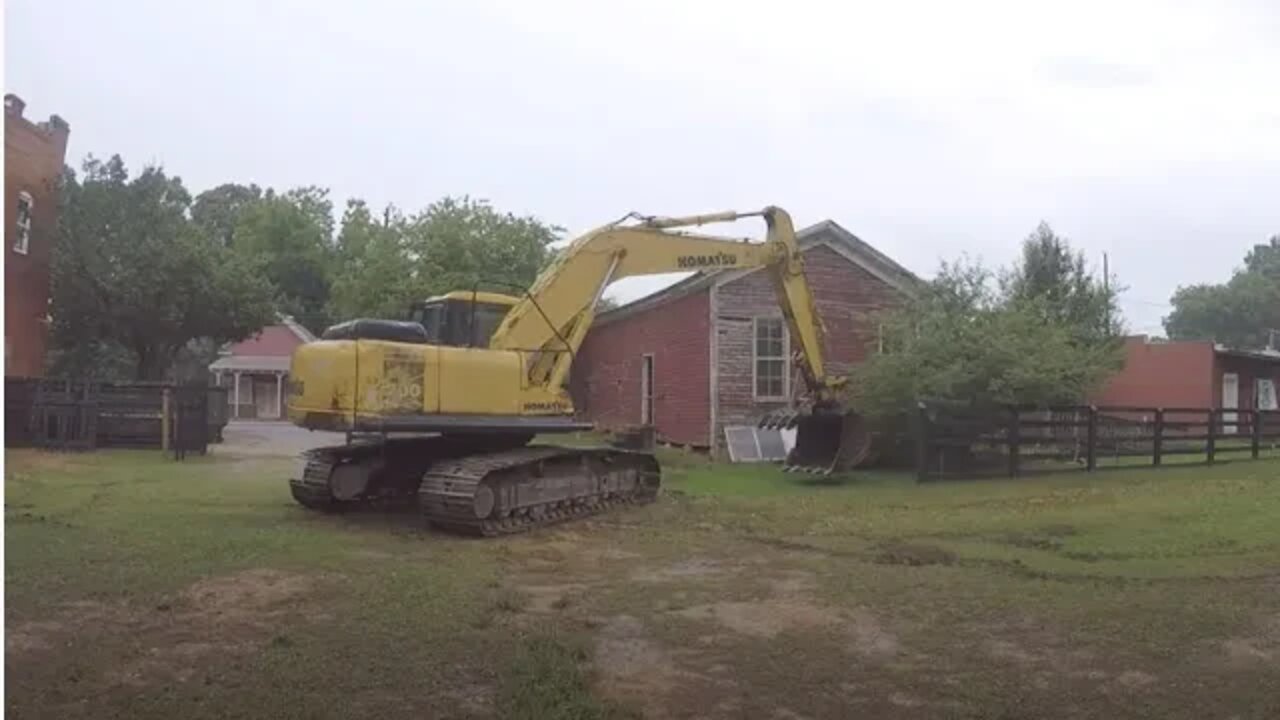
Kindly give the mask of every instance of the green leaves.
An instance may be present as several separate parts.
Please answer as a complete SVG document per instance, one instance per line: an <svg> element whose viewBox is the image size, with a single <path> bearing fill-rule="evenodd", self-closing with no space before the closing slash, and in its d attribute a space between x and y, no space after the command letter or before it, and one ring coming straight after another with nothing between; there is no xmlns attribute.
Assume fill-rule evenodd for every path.
<svg viewBox="0 0 1280 720"><path fill-rule="evenodd" d="M187 215L192 199L178 178L168 176L160 167L147 167L132 180L118 155L105 162L91 158L83 165L83 181L70 171L65 173L58 235L53 247L51 301L55 372L104 375L96 360L121 357L117 347L128 355L137 379L162 379L176 353L196 337L223 342L245 337L273 318L270 294L262 281L238 263L227 249L198 231Z"/></svg>
<svg viewBox="0 0 1280 720"><path fill-rule="evenodd" d="M479 289L515 294L527 287L550 257L549 245L560 237L561 229L532 218L499 212L482 200L446 197L409 218L390 207L377 219L361 201L348 204L337 241L337 259L330 310L335 317L401 317L412 302L453 290Z"/></svg>
<svg viewBox="0 0 1280 720"><path fill-rule="evenodd" d="M1267 345L1271 331L1280 329L1280 236L1273 236L1267 243L1257 245L1246 255L1244 268L1236 272L1227 283L1216 285L1202 284L1179 288L1172 297L1173 311L1165 320L1166 331L1171 338L1211 340L1238 348L1261 348Z"/></svg>
<svg viewBox="0 0 1280 720"><path fill-rule="evenodd" d="M349 201L339 228L335 228L332 203L325 188L303 187L284 192L228 182L192 198L179 179L151 166L132 178L119 155L105 161L88 158L80 179L69 168L65 174L58 235L53 252L53 373L158 379L171 370L177 357L188 370L224 343L250 336L282 311L318 333L335 320L356 317L402 317L412 303L451 290L476 288L517 294L531 283L550 256L561 229L532 218L500 212L482 200L446 197L408 218L392 206L376 216L362 200Z"/></svg>
<svg viewBox="0 0 1280 720"><path fill-rule="evenodd" d="M292 315L314 332L320 332L330 321L325 309L330 298L334 253L331 237L333 228L332 207L325 190L309 187L278 194L269 189L261 199L243 205L234 227L232 243L233 253L267 281L273 289L277 307L282 312Z"/></svg>
<svg viewBox="0 0 1280 720"><path fill-rule="evenodd" d="M1026 240L1022 261L999 275L968 259L942 265L939 272L906 307L882 317L882 339L884 350L855 371L852 386L854 405L865 414L887 424L921 400L942 400L981 408L1004 404L1063 404L1079 402L1118 367L1121 359L1114 291L1089 275L1082 258L1043 224Z"/></svg>

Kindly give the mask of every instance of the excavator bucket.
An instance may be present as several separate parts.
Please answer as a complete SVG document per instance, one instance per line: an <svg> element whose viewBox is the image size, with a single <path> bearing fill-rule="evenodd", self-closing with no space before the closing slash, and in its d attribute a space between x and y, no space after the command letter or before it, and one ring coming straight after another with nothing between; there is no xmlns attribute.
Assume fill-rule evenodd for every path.
<svg viewBox="0 0 1280 720"><path fill-rule="evenodd" d="M759 425L766 428L792 429L796 431L795 445L789 453L784 464L784 470L788 472L805 472L826 475L845 472L870 461L872 453L872 437L863 419L853 412L832 408L820 408L810 412L780 411L766 416Z"/></svg>

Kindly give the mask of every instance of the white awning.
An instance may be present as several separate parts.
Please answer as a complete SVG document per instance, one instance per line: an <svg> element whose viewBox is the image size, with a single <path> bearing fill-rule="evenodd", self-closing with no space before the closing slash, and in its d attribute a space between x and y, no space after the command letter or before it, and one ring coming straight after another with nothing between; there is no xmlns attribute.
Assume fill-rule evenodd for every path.
<svg viewBox="0 0 1280 720"><path fill-rule="evenodd" d="M263 372L270 373L283 372L288 373L290 366L290 356L232 356L228 355L220 358L209 366L209 371L238 372Z"/></svg>

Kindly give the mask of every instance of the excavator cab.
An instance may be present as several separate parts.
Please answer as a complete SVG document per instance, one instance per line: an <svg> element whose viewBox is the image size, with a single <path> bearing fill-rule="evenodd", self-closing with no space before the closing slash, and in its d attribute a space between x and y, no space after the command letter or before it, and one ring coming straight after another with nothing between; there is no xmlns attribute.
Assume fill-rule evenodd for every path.
<svg viewBox="0 0 1280 720"><path fill-rule="evenodd" d="M411 319L423 327L428 344L453 347L487 347L494 333L510 309L518 302L517 298L497 293L474 291L454 291L416 304L411 311Z"/></svg>

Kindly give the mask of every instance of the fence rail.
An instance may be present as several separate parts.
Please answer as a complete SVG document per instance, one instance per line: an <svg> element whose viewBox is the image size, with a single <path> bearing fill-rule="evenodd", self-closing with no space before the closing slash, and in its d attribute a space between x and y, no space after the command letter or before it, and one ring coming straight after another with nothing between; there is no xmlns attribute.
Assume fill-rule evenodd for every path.
<svg viewBox="0 0 1280 720"><path fill-rule="evenodd" d="M1176 460L1179 464L1199 461L1209 465L1245 456L1255 459L1280 447L1280 411L1255 409L1107 406L1070 406L1043 408L1007 407L995 412L979 413L951 407L921 403L916 420L917 474L920 481L959 477L1017 476L1074 469L1093 471L1103 467L1159 467Z"/></svg>

